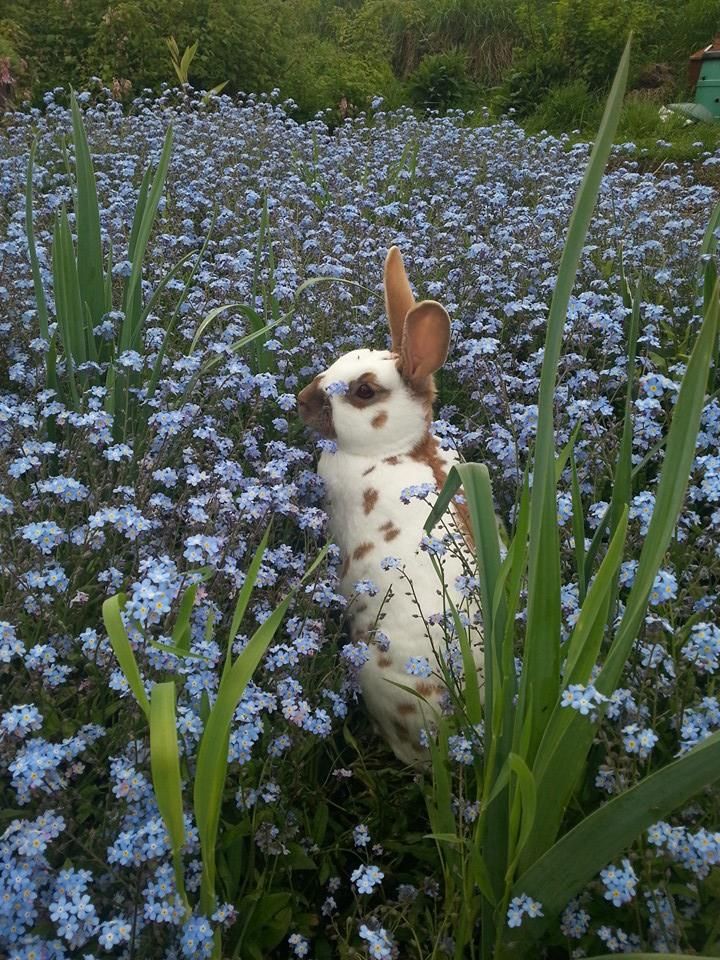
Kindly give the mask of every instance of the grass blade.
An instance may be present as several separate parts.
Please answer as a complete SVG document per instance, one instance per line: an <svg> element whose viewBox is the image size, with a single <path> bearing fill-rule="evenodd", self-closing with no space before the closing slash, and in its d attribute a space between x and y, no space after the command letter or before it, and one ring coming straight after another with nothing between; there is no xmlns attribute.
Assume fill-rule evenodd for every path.
<svg viewBox="0 0 720 960"><path fill-rule="evenodd" d="M538 404L538 420L531 499L528 565L528 598L526 638L518 717L522 717L528 701L529 689L533 689L532 737L529 747L529 760L533 757L548 718L558 698L560 623L561 625L559 543L556 515L555 452L553 416L556 376L568 306L587 232L620 115L629 67L630 45L628 40L612 87L586 172L576 200L560 265L549 312Z"/></svg>
<svg viewBox="0 0 720 960"><path fill-rule="evenodd" d="M255 632L233 665L223 671L217 697L208 717L198 751L193 798L195 816L201 843L203 868L200 903L202 912L209 916L215 908L215 882L216 876L215 855L220 815L226 778L228 745L233 716L248 683L283 619L299 584L288 595ZM328 548L324 547L306 572L301 583L308 579L325 557ZM240 604L240 599L236 607L236 615ZM249 601L250 588L245 602ZM246 583L251 579L248 573Z"/></svg>
<svg viewBox="0 0 720 960"><path fill-rule="evenodd" d="M121 617L121 608L125 603L125 594L118 594L105 600L102 609L103 618L110 642L119 664L127 680L132 693L148 719L150 715L150 704L146 695L134 653Z"/></svg>
<svg viewBox="0 0 720 960"><path fill-rule="evenodd" d="M720 731L699 744L684 756L644 779L640 783L601 806L563 837L515 881L513 893L517 895L524 893L541 900L545 915L527 926L527 936L537 937L569 902L606 864L632 844L641 832L686 802L706 786L720 780Z"/></svg>
<svg viewBox="0 0 720 960"><path fill-rule="evenodd" d="M47 304L39 266L36 248L33 221L33 174L37 143L35 139L31 147L26 180L25 207L25 228L33 279L34 292L38 316L40 335L44 340L49 340Z"/></svg>
<svg viewBox="0 0 720 960"><path fill-rule="evenodd" d="M62 345L65 364L65 374L68 381L72 402L75 409L79 409L79 398L75 376L74 349L72 337L73 321L67 301L65 269L65 254L63 246L65 242L60 215L55 218L53 237L52 262L56 319Z"/></svg>
<svg viewBox="0 0 720 960"><path fill-rule="evenodd" d="M179 607L177 616L172 631L172 641L174 646L185 652L189 651L191 638L190 620L199 584L194 583L184 591Z"/></svg>
<svg viewBox="0 0 720 960"><path fill-rule="evenodd" d="M169 127L165 139L159 162L150 186L146 191L145 200L139 222L135 230L140 204L138 200L138 209L133 227L131 263L131 271L126 284L123 305L125 315L120 336L119 351L136 348L140 337L141 293L142 270L145 253L158 208L170 160L173 134L172 127Z"/></svg>
<svg viewBox="0 0 720 960"><path fill-rule="evenodd" d="M651 589L669 543L682 506L695 452L695 446L705 395L705 390L720 319L720 305L717 286L689 359L679 392L667 439L665 456L656 493L655 505L639 560L634 583L626 603L625 612L605 662L595 682L596 689L608 696L617 686L634 641L644 618ZM558 739L550 744L546 754L548 767L568 773L582 763L590 748L599 720L593 722L576 714L565 722L566 729ZM539 856L553 840L560 823L561 805L554 803L552 817L544 826L544 842L531 844L530 850ZM550 779L554 799L558 785L556 780Z"/></svg>
<svg viewBox="0 0 720 960"><path fill-rule="evenodd" d="M105 299L102 246L99 207L95 174L83 120L74 91L71 96L71 106L77 187L76 200L77 267L81 300L88 305L91 320L90 329L97 324L105 310Z"/></svg>
<svg viewBox="0 0 720 960"><path fill-rule="evenodd" d="M185 841L185 830L175 705L175 681L155 684L151 692L149 723L151 772L156 801L170 839L176 887L188 914L190 909L185 890L182 851Z"/></svg>
<svg viewBox="0 0 720 960"><path fill-rule="evenodd" d="M719 285L717 283L698 336L690 356L678 395L667 439L665 455L655 497L655 505L639 560L634 582L616 638L597 683L598 689L604 692L612 692L616 685L645 612L655 578L671 539L683 502L695 454L696 442L704 402L706 386L720 321Z"/></svg>

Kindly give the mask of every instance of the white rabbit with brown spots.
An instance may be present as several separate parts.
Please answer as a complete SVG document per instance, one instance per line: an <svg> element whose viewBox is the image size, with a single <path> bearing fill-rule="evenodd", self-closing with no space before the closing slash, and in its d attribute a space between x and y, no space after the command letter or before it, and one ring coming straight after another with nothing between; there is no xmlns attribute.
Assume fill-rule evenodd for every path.
<svg viewBox="0 0 720 960"><path fill-rule="evenodd" d="M446 608L441 581L428 552L420 547L429 510L428 501L400 495L411 486L428 485L433 491L428 499L432 503L450 468L459 460L453 451L442 450L430 431L435 390L433 375L447 359L451 325L445 309L433 300L415 301L398 248L391 248L385 261L385 300L392 338L392 350L357 349L345 354L298 394L299 412L305 423L336 442L336 452L323 451L317 468L326 485L331 532L343 556L341 591L347 597L355 596L355 583L369 579L378 588L375 596L357 595L348 609L352 639L369 643L370 655L360 672L360 685L371 716L397 756L408 764L426 759L419 732L429 726L445 692L436 653L445 653L442 624L432 618ZM473 567L467 528L457 503L433 535L441 538L451 528L459 545L444 555L441 565L448 595L477 621L476 613L454 584ZM433 672L429 677L409 675L407 667L412 658L426 658ZM468 630L479 671L483 640L477 624ZM391 641L386 649L375 641L378 629ZM413 687L423 700L399 688L395 683ZM391 556L392 564L381 562Z"/></svg>

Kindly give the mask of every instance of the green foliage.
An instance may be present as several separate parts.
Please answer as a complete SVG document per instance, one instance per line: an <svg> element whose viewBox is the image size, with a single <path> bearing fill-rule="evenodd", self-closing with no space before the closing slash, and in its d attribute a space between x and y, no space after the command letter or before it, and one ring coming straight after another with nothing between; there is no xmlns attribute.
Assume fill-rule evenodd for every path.
<svg viewBox="0 0 720 960"><path fill-rule="evenodd" d="M202 876L199 898L200 909L205 916L211 915L217 907L218 883L217 854L224 841L221 814L227 787L228 747L235 712L249 681L280 626L295 593L313 574L325 558L328 548L323 548L298 584L254 632L237 657L233 658L233 645L241 628L267 546L270 532L269 526L247 570L243 586L239 593L227 639L225 664L215 703L207 710L194 775L184 772L192 784L192 805L200 839ZM154 684L148 701L135 655L122 619L125 598L117 594L103 604L103 616L113 650L130 688L148 721L150 736L151 766L155 797L170 839L177 887L187 911L191 910L185 890L182 854L185 838L182 784L176 724L176 689L175 680ZM196 590L195 584L183 595L173 636L184 635ZM255 915L256 938L263 942L264 926L262 913ZM214 960L221 957L220 930L215 935ZM168 649L186 656L190 654L176 645ZM265 919L275 918L276 908Z"/></svg>
<svg viewBox="0 0 720 960"><path fill-rule="evenodd" d="M410 89L415 103L425 108L443 111L461 105L468 94L470 86L466 55L458 50L446 53L431 54L425 57L410 78Z"/></svg>
<svg viewBox="0 0 720 960"><path fill-rule="evenodd" d="M234 93L280 90L281 96L294 100L301 120L330 109L338 120L366 109L374 96L381 95L390 109L406 101L423 110L475 106L479 91L501 111L512 109L519 118L531 117L530 128L556 132L579 128L593 136L602 111L601 102L630 29L638 38L629 75L630 84L660 104L687 98L687 56L711 38L719 26L715 0L526 0L163 0L7 0L7 19L0 21L0 62L10 62L13 89L0 91L0 102L18 102L30 93L37 104L46 90L59 86L85 88L92 76L100 76L116 98L126 100L147 88L158 90L162 84L187 83L210 91Z"/></svg>
<svg viewBox="0 0 720 960"><path fill-rule="evenodd" d="M612 499L586 556L583 547L576 554L580 582L587 585L577 619L567 642L561 643L561 561L557 519L557 477L569 457L574 474L573 442L559 455L555 449L554 416L555 394L567 311L602 176L619 121L629 65L629 44L622 58L572 216L549 311L538 400L538 417L531 491L525 486L513 536L501 564L490 478L484 464L464 464L453 469L424 529L430 533L462 483L473 531L483 611L486 755L477 762L478 816L469 839L456 837L454 817L442 815L451 793L447 764L449 721L439 719L437 741L431 746L433 789L427 803L435 838L444 852L447 899L461 891L456 957L469 942L478 914L482 919L482 959L534 956L536 939L605 864L621 853L652 823L682 805L720 777L720 732L563 831L565 813L583 777L604 707L587 716L563 707L560 694L572 684L589 684L598 660L602 664L592 683L606 699L620 684L622 673L644 619L653 583L670 544L686 493L720 322L719 288L713 264L707 266L704 287L704 319L687 363L666 442L653 513L622 617L615 616L615 601L631 496L633 371L639 323L639 290L633 295L623 279L622 292L631 313L628 340L628 379L623 436L618 449ZM509 929L505 920L511 898L528 895L542 902L544 915L516 933ZM522 628L523 670L518 686L514 668L515 616L523 580L527 591L527 615ZM581 517L575 517L578 542L586 542ZM602 562L595 564L603 537L608 537ZM469 715L466 736L477 720ZM466 695L469 713L474 700Z"/></svg>

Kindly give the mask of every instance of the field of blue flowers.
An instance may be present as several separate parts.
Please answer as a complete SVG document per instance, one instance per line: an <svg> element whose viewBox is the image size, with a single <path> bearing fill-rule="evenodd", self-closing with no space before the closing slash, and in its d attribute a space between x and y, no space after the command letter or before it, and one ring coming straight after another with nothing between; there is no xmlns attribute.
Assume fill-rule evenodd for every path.
<svg viewBox="0 0 720 960"><path fill-rule="evenodd" d="M63 98L48 94L44 110L6 116L0 131L0 954L9 958L208 958L219 941L223 957L453 957L459 902L448 894L445 862L427 823L428 774L404 769L373 733L355 686L365 652L344 635L338 553L332 549L311 579L297 585L326 540L322 490L314 471L318 443L296 419L296 392L350 347L386 347L381 265L389 245L399 244L418 294L442 301L452 318L452 354L440 378L434 434L491 470L499 517L510 528L537 421L537 395L547 314L572 206L591 148L460 113L420 121L408 110L371 112L330 132L322 119L299 126L276 97L210 99L171 90L159 99L137 99L128 112L100 90L79 96L97 177L103 236L112 243L114 284L130 274L130 227L144 169L158 162L168 126L174 127L172 158L142 282L145 303L171 265L188 257L153 302L138 343L77 373L103 372L75 409L49 386L26 236L26 180L31 143L36 138L33 217L40 270L53 318L51 251L54 214L73 203L71 116ZM622 429L628 311L619 292L619 272L643 281L632 460L635 474L629 518L631 548L637 551L649 526L664 437L699 320L698 253L718 191L673 164L647 173L632 143L614 147L568 313L556 400L558 446L576 432L575 457L590 536L611 497L611 473ZM650 597L649 613L591 751L591 770L571 806L570 819L592 809L720 729L718 596L720 512L720 383L708 386L687 502ZM237 653L293 587L291 607L234 715L217 864L219 900L215 913L188 912L177 889L171 844L151 783L148 726L111 648L102 613L103 600L123 591L127 626L145 684L175 679L182 777L190 778L208 710L217 692L233 608L251 559L271 519L270 537L245 619L231 643ZM720 793L707 789L667 820L659 820L570 903L537 949L555 957L648 951L712 954L720 934ZM482 739L458 735L450 740L451 810L461 833L478 814L463 785ZM571 471L561 475L556 517L567 561L562 597L565 634L577 619L580 589L573 575ZM198 830L187 806L183 873L191 904L201 885ZM181 597L199 569L186 650L170 635ZM543 902L515 899L506 915L509 926L532 925ZM107 364L128 381L124 408L108 407ZM567 708L590 714L597 698L592 685L565 692ZM124 317L112 310L94 332L112 343ZM237 347L257 318L277 324L265 337ZM620 603L634 578L632 554L621 567ZM720 155L704 153L698 166L712 173Z"/></svg>

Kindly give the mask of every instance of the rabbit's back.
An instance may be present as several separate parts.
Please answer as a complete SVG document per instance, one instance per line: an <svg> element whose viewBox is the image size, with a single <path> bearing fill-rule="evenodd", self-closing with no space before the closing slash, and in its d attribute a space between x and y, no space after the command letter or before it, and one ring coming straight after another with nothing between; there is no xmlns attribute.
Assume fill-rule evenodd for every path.
<svg viewBox="0 0 720 960"><path fill-rule="evenodd" d="M457 459L453 452L443 451L430 436L407 453L378 459L340 453L322 455L318 469L325 482L332 534L342 553L341 592L352 600L348 612L352 638L369 644L369 658L360 673L361 687L371 715L397 755L407 763L425 757L419 742L419 731L427 725L445 690L438 678L437 652L444 652L444 632L439 617L445 608L442 584L429 552L422 547L423 530L435 492ZM460 537L459 549L447 552L442 559L443 576L449 595L458 606L468 604L455 587L456 578L468 572L470 549ZM463 533L456 516L446 514L445 526L439 525L431 534L439 538L449 529ZM417 663L418 675L407 672L414 658L426 658L435 676L423 677L422 665ZM471 630L479 667L481 650L479 631ZM356 591L356 583L371 581L374 594ZM394 685L410 686L428 703ZM412 495L427 490L427 500Z"/></svg>

